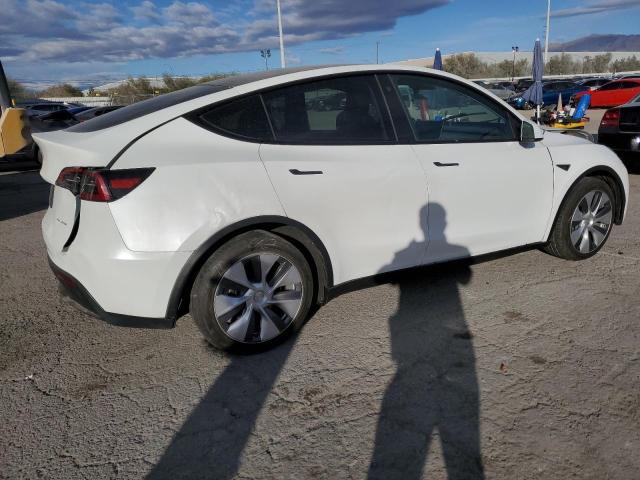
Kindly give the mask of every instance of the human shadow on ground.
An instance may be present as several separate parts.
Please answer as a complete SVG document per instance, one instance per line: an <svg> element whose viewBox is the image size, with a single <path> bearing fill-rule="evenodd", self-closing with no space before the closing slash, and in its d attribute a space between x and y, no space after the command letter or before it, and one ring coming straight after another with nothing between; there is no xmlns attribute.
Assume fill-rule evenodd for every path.
<svg viewBox="0 0 640 480"><path fill-rule="evenodd" d="M469 282L471 275L468 263L457 263L452 266L405 271L381 275L362 281L361 286L383 283L397 283L400 289L400 299L397 311L389 320L393 357L397 364L397 372L385 395L378 425L374 452L369 472L370 478L401 479L421 478L432 435L437 430L442 440L444 454L450 479L483 479L478 427L479 400L471 335L466 324L457 286ZM159 461L147 477L151 479L229 479L237 477L243 452L253 431L256 421L290 354L296 339L292 338L276 348L256 355L234 356L173 438ZM397 253L393 261L399 263L416 244L412 244L406 249ZM430 204L431 219L444 214L440 206ZM464 248L452 246L457 256L465 257L468 253ZM355 283L342 291L356 289ZM427 206L420 216L426 218Z"/></svg>
<svg viewBox="0 0 640 480"><path fill-rule="evenodd" d="M400 296L397 310L389 320L389 327L393 360L396 364L396 372L384 395L376 433L375 444L369 470L369 479L421 479L430 447L437 431L439 437L449 480L484 478L480 447L479 426L479 393L472 336L467 325L460 297L459 286L467 284L471 280L472 273L467 262L458 262L429 269L414 270L395 279ZM430 237L445 243L446 212L440 205L432 203L428 206L431 230ZM455 258L468 257L469 251L461 246L444 244L450 255ZM427 239L427 225L422 220L422 226ZM404 251L396 253L396 258L402 258ZM442 231L433 231L435 225ZM416 247L409 245L407 252Z"/></svg>
<svg viewBox="0 0 640 480"><path fill-rule="evenodd" d="M214 479L218 480L235 478L240 466L241 456L252 432L257 418L283 367L295 343L295 336L271 350L253 355L233 355L230 362L192 412L147 478L152 479Z"/></svg>

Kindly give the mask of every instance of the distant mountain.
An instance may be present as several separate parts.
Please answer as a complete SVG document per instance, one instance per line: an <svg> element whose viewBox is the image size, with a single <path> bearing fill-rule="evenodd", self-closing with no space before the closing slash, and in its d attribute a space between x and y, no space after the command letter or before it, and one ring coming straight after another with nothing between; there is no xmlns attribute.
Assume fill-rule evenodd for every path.
<svg viewBox="0 0 640 480"><path fill-rule="evenodd" d="M566 51L578 52L582 51L595 52L600 51L604 52L623 51L636 52L640 51L640 35L636 34L630 35L611 34L603 35L598 35L594 34L569 41L560 43L551 43L549 46L549 51L559 52Z"/></svg>

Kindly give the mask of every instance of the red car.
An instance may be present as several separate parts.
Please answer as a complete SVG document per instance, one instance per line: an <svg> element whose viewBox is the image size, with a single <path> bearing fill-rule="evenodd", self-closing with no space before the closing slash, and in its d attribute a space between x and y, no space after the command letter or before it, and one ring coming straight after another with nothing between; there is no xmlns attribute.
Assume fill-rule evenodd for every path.
<svg viewBox="0 0 640 480"><path fill-rule="evenodd" d="M612 81L602 86L595 90L576 93L574 99L576 103L580 100L581 96L585 94L590 94L591 98L590 107L612 107L622 105L640 93L640 78L629 78Z"/></svg>

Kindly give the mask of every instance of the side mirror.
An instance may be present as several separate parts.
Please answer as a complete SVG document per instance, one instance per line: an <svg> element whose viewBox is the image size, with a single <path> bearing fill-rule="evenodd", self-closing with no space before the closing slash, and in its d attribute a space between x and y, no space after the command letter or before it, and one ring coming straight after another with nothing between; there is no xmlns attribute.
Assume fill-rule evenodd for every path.
<svg viewBox="0 0 640 480"><path fill-rule="evenodd" d="M520 143L531 143L542 139L545 131L538 126L526 121L521 122L520 139Z"/></svg>

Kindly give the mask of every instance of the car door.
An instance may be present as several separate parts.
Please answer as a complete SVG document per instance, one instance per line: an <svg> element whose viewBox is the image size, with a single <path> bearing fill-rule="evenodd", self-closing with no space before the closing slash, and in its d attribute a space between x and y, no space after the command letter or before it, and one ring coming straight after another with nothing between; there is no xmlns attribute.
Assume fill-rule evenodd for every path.
<svg viewBox="0 0 640 480"><path fill-rule="evenodd" d="M476 255L542 241L551 212L553 191L553 173L550 155L540 141L525 145L519 142L520 120L501 105L478 90L453 80L415 74L391 74L384 89L391 109L402 108L413 140L413 148L425 171L429 188L428 232L429 243L425 261L429 263L471 255ZM396 92L399 87L412 92L414 102L424 107L418 112L409 110ZM396 129L401 132L400 121L396 121Z"/></svg>
<svg viewBox="0 0 640 480"><path fill-rule="evenodd" d="M620 82L611 82L604 85L592 92L591 105L593 107L598 107L614 105L616 104L616 99L620 85Z"/></svg>
<svg viewBox="0 0 640 480"><path fill-rule="evenodd" d="M287 216L307 226L322 240L331 258L335 283L420 264L427 249L423 230L426 220L427 187L423 171L410 146L398 144L377 83L373 74L336 77L304 82L264 92L262 97L274 131L275 142L260 145L260 155Z"/></svg>
<svg viewBox="0 0 640 480"><path fill-rule="evenodd" d="M612 106L622 105L630 100L634 95L638 91L636 90L640 85L640 84L630 81L621 81L619 84L619 88L615 92L615 97L614 95Z"/></svg>

